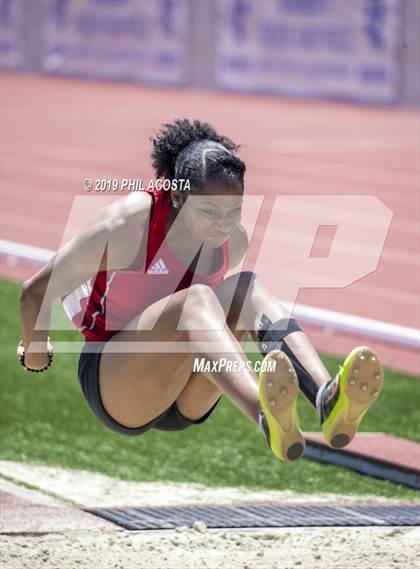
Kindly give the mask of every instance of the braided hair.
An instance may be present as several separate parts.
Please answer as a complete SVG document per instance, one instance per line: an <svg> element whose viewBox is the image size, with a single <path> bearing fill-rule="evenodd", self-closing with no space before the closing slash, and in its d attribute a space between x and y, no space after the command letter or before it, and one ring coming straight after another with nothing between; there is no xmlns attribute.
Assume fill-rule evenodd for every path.
<svg viewBox="0 0 420 569"><path fill-rule="evenodd" d="M152 163L157 177L171 180L189 180L192 193L201 193L207 183L233 184L239 182L242 187L244 183L245 163L235 155L239 146L226 136L219 135L209 123L196 120L178 119L170 123L164 124L155 136L150 138L153 144Z"/></svg>

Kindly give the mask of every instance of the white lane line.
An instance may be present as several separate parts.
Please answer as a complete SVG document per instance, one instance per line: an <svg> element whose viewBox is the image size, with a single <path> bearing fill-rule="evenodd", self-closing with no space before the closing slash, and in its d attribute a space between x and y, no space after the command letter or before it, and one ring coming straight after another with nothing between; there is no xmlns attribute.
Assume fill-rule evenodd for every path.
<svg viewBox="0 0 420 569"><path fill-rule="evenodd" d="M3 256L15 258L18 260L27 261L37 265L42 265L48 262L54 255L54 251L37 247L27 245L5 240L0 240L0 254Z"/></svg>
<svg viewBox="0 0 420 569"><path fill-rule="evenodd" d="M328 328L357 336L363 336L369 339L384 341L396 346L420 349L420 330L390 323L323 309L305 305L301 305L284 302L285 309L293 311L293 315L303 323L322 328ZM48 262L54 255L53 251L0 239L0 255L14 259L33 263L39 266Z"/></svg>
<svg viewBox="0 0 420 569"><path fill-rule="evenodd" d="M305 323L316 327L327 328L357 336L363 336L370 339L384 341L397 346L417 349L420 348L420 330L390 323L323 309L309 306L295 304L293 312L295 317ZM291 304L284 303L287 309L292 309Z"/></svg>

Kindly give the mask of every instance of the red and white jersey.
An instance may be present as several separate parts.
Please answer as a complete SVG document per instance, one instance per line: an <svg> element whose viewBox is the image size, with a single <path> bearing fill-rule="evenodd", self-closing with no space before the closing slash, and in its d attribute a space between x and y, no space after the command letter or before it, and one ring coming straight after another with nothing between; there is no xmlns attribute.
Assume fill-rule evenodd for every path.
<svg viewBox="0 0 420 569"><path fill-rule="evenodd" d="M187 288L193 283L205 284L213 288L220 284L228 269L228 245L227 240L221 248L223 254L220 268L214 273L207 275L195 274L177 258L165 242L166 223L170 207L170 192L153 189L148 191L152 197L152 208L149 226L146 264L139 270L122 270L100 271L87 282L81 284L77 289L61 298L65 312L78 330L84 335L87 341L106 341L125 327L137 315L153 303L179 290Z"/></svg>

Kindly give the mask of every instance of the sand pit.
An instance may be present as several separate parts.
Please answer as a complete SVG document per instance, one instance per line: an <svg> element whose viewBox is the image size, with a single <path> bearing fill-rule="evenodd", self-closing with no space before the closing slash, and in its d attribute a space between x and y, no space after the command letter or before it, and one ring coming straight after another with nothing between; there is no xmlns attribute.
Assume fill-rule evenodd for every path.
<svg viewBox="0 0 420 569"><path fill-rule="evenodd" d="M284 529L260 531L234 532L185 529L172 531L139 533L122 531L99 531L58 533L36 536L2 536L1 568L8 569L54 569L98 568L103 569L148 569L152 568L185 569L211 568L218 569L331 569L414 569L418 560L420 537L419 528L404 529L390 528L323 528L319 529Z"/></svg>
<svg viewBox="0 0 420 569"><path fill-rule="evenodd" d="M255 530L208 530L203 523L195 523L194 528L179 527L175 530L130 532L82 511L72 503L77 502L82 507L166 504L226 502L244 503L248 501L332 501L329 495L307 496L277 492L253 492L237 489L215 489L183 485L126 482L91 473L8 462L2 462L2 472L9 480L2 479L3 506L1 510L2 527L0 569L74 569L78 568L123 569L333 569L414 569L420 552L420 528L363 527L335 528L290 528ZM351 497L339 497L340 501L350 502ZM39 490L24 488L23 484Z"/></svg>

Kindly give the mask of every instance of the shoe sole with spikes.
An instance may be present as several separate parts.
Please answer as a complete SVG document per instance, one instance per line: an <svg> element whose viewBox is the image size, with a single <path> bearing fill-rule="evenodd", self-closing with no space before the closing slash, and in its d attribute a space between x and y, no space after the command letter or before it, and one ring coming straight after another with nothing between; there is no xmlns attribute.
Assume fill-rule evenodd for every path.
<svg viewBox="0 0 420 569"><path fill-rule="evenodd" d="M333 448L339 449L349 444L356 434L363 418L368 410L377 399L383 387L384 380L382 367L378 355L370 348L363 346L354 349L346 359L340 372L339 389L339 396L331 412L322 425L322 430L327 443Z"/></svg>
<svg viewBox="0 0 420 569"><path fill-rule="evenodd" d="M271 449L278 458L286 462L293 462L297 460L303 455L305 448L305 440L299 426L299 420L297 410L297 398L299 390L298 378L293 366L286 354L276 350L268 353L264 358L259 376L259 387L260 405L264 415L269 434L268 438ZM275 371L264 371L264 367L271 360L276 361Z"/></svg>

